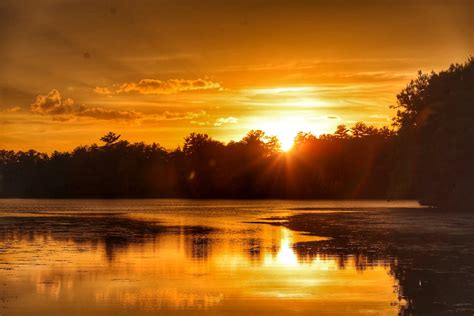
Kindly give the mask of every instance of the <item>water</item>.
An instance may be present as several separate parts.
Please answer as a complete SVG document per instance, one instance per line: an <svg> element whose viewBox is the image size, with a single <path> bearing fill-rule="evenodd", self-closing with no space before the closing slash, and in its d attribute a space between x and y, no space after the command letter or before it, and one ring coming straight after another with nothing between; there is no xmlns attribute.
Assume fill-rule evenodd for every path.
<svg viewBox="0 0 474 316"><path fill-rule="evenodd" d="M317 214L353 212L364 209L374 213L387 211L387 207L419 207L413 202L345 201L215 201L166 200L0 200L0 315L91 315L206 314L227 315L257 314L286 315L294 313L328 315L397 315L407 303L400 295L400 285L393 268L398 259L390 255L372 256L335 248L329 252L316 245L330 241L328 235L308 234L279 225L289 216L302 213ZM302 248L295 245L307 245Z"/></svg>

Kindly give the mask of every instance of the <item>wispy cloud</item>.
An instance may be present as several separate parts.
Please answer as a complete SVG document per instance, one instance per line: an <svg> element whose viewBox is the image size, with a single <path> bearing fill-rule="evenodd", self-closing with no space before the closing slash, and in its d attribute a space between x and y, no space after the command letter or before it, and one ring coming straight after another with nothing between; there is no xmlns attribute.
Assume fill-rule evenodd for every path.
<svg viewBox="0 0 474 316"><path fill-rule="evenodd" d="M95 87L94 92L101 95L104 95L108 96L113 94L113 93L109 88L105 87Z"/></svg>
<svg viewBox="0 0 474 316"><path fill-rule="evenodd" d="M75 115L79 117L86 117L104 120L134 120L142 118L143 114L139 112L135 111L123 111L108 109L100 107L86 107L82 106L80 111L75 112Z"/></svg>
<svg viewBox="0 0 474 316"><path fill-rule="evenodd" d="M250 64L239 64L229 65L223 68L216 69L216 72L220 71L225 72L231 72L250 71L248 72L259 71L286 70L296 71L294 70L304 70L323 69L327 68L332 69L342 69L348 66L360 65L364 65L364 68L370 67L371 68L378 68L382 65L396 63L403 66L406 69L410 69L425 62L425 60L418 58L398 58L400 57L378 58L333 58L329 59L307 58L298 58L297 60L293 60L281 62Z"/></svg>
<svg viewBox="0 0 474 316"><path fill-rule="evenodd" d="M14 107L9 107L2 110L0 112L9 113L16 113L21 111L21 107L17 106L12 106Z"/></svg>
<svg viewBox="0 0 474 316"><path fill-rule="evenodd" d="M220 117L214 120L208 118L207 120L191 120L190 123L194 125L203 126L213 126L218 127L229 124L236 124L239 122L238 118L231 116L227 117Z"/></svg>
<svg viewBox="0 0 474 316"><path fill-rule="evenodd" d="M234 124L238 123L238 119L235 117L230 116L228 117L223 117L219 118L215 121L214 126L221 126L225 124Z"/></svg>
<svg viewBox="0 0 474 316"><path fill-rule="evenodd" d="M204 111L190 112L174 112L166 111L159 117L169 120L193 120L201 118L206 116L208 114Z"/></svg>
<svg viewBox="0 0 474 316"><path fill-rule="evenodd" d="M164 95L175 94L183 92L198 91L221 91L223 88L220 83L210 80L200 78L191 80L185 79L170 79L166 80L150 79L143 79L137 82L128 82L117 85L111 88L103 87L97 87L93 90L99 94L106 95L128 93L135 93L151 95Z"/></svg>
<svg viewBox="0 0 474 316"><path fill-rule="evenodd" d="M369 118L371 118L384 121L389 121L391 120L389 116L385 114L372 114L374 115L369 115Z"/></svg>

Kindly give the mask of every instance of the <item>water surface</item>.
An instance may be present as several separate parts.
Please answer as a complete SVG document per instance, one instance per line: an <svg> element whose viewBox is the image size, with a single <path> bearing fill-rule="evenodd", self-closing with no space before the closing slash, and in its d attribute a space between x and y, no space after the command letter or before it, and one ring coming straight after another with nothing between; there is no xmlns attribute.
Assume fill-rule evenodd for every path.
<svg viewBox="0 0 474 316"><path fill-rule="evenodd" d="M330 245L331 234L308 233L289 228L287 218L301 214L319 214L356 212L362 210L383 214L393 208L417 208L415 202L345 201L204 201L180 200L0 200L0 315L75 315L220 314L261 314L286 315L294 313L328 315L397 315L403 311L407 302L400 294L400 284L394 268L398 260L389 254L365 253L335 246L323 248L318 245Z"/></svg>

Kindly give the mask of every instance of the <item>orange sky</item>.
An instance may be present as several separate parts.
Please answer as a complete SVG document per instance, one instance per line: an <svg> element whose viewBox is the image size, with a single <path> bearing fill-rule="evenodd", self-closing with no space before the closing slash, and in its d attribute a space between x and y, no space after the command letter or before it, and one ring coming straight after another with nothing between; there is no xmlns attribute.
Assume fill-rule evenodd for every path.
<svg viewBox="0 0 474 316"><path fill-rule="evenodd" d="M299 129L317 134L332 132L338 124L350 125L359 120L376 125L388 125L393 114L387 107L396 102L396 95L419 71L441 70L453 62L464 62L473 52L473 2L468 0L369 1L313 0L238 0L96 1L56 0L26 1L5 0L0 5L0 148L22 150L33 148L43 151L69 150L80 144L90 144L111 129L131 141L158 142L168 148L177 147L191 131L204 132L222 141L239 140L249 129L261 129L280 138L287 146Z"/></svg>

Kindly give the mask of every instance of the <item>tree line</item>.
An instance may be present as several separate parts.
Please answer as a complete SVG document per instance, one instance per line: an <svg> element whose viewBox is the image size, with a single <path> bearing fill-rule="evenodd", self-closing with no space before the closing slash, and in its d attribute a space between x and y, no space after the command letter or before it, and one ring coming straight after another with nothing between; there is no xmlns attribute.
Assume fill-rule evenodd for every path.
<svg viewBox="0 0 474 316"><path fill-rule="evenodd" d="M298 133L291 152L281 152L278 139L259 130L252 130L239 141L232 141L226 144L216 140L206 134L192 133L185 138L182 148L167 150L158 144L130 143L111 132L101 138L102 144L76 147L72 152L54 152L50 155L32 150L24 152L0 150L0 197L80 198L142 198L146 197L227 198L382 198L386 199L405 198L417 198L424 204L441 207L470 208L474 207L474 170L473 166L474 112L474 59L470 58L466 63L451 65L447 70L425 74L421 73L398 94L393 128L377 128L360 122L351 127L340 125L334 133L317 137L309 133Z"/></svg>

